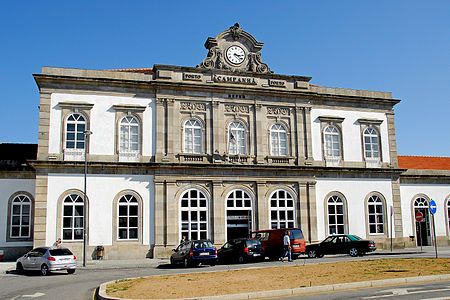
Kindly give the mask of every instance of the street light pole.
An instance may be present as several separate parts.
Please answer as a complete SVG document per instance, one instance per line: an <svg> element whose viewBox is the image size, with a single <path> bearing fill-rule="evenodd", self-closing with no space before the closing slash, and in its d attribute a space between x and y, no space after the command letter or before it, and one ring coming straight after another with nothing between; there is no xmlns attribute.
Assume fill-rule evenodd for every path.
<svg viewBox="0 0 450 300"><path fill-rule="evenodd" d="M87 266L86 265L86 254L87 234L87 217L86 219L87 211L87 194L86 196L87 190L87 149L88 139L89 137L92 133L92 131L87 130L83 132L84 136L84 189L84 193L83 214L83 267Z"/></svg>

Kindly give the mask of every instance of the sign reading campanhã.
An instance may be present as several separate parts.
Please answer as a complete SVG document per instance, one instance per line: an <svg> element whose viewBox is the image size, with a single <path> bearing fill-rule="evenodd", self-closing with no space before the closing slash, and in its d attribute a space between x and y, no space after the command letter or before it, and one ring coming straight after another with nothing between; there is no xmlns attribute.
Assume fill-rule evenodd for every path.
<svg viewBox="0 0 450 300"><path fill-rule="evenodd" d="M214 81L216 82L225 83L241 84L250 85L257 85L257 82L255 78L249 77L231 76L215 75L214 77Z"/></svg>

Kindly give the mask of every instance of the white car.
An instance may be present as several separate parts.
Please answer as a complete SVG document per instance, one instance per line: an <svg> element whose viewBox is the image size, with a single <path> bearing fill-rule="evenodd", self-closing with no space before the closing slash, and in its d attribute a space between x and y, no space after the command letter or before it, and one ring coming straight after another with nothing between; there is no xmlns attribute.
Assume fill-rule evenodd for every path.
<svg viewBox="0 0 450 300"><path fill-rule="evenodd" d="M40 271L43 276L48 275L50 271L67 270L68 274L73 274L77 267L76 257L69 249L65 248L39 247L32 250L23 256L17 259L16 264L16 272L21 273L24 271L33 270Z"/></svg>

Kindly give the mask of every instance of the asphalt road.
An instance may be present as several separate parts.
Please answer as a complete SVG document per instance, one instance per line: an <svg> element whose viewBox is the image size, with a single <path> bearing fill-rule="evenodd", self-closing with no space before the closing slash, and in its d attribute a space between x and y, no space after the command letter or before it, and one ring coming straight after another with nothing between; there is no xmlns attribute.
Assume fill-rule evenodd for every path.
<svg viewBox="0 0 450 300"><path fill-rule="evenodd" d="M376 288L364 289L350 290L339 292L314 294L312 295L303 295L294 297L278 298L270 298L272 299L295 300L301 299L304 300L327 300L342 299L375 300L385 300L396 299L394 300L403 299L401 300L424 299L437 300L450 299L450 281L443 281L439 282L433 282L417 284L413 284Z"/></svg>
<svg viewBox="0 0 450 300"><path fill-rule="evenodd" d="M374 254L361 257L353 258L349 256L330 256L319 259L300 258L291 263L275 261L250 264L217 265L213 267L207 266L195 268L173 268L168 264L161 264L157 267L145 267L141 266L125 267L119 269L79 268L75 274L69 275L65 272L55 272L46 277L42 277L37 273L31 273L24 275L19 275L14 272L9 272L0 274L0 299L62 299L66 300L77 299L91 299L95 290L100 284L104 282L126 278L132 278L144 276L211 271L264 267L279 266L283 264L298 265L304 265L315 264L323 262L330 262L354 260L360 260L370 258L390 258L413 257L434 257L434 252L429 251L425 253L416 253L389 255L378 255ZM322 293L320 299L340 299L347 298L347 296L343 296L336 298L322 298ZM450 250L446 253L439 256L441 257L450 257ZM329 297L335 297L336 293ZM410 299L419 299L417 298L407 298Z"/></svg>

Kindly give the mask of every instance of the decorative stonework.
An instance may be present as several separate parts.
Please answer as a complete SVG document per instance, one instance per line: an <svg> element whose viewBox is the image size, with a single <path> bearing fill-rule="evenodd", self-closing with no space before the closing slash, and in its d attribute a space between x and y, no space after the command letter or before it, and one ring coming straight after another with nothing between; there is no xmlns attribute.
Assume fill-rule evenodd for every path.
<svg viewBox="0 0 450 300"><path fill-rule="evenodd" d="M236 112L245 113L249 113L249 107L245 105L225 105L225 111L228 112Z"/></svg>
<svg viewBox="0 0 450 300"><path fill-rule="evenodd" d="M181 110L192 110L190 111L199 110L204 111L206 110L206 106L204 103L188 102L181 102L180 106Z"/></svg>
<svg viewBox="0 0 450 300"><path fill-rule="evenodd" d="M276 115L290 115L290 110L289 108L277 107L267 107L267 114Z"/></svg>
<svg viewBox="0 0 450 300"><path fill-rule="evenodd" d="M199 68L206 69L218 69L236 71L242 72L243 71L262 74L273 73L268 66L268 65L262 62L260 50L262 49L263 43L257 42L253 36L242 30L237 22L235 25L222 32L215 38L208 38L205 44L205 48L209 50L207 56L200 65L196 66ZM245 57L242 62L234 64L229 61L225 58L227 49L232 46L236 46L242 49L245 54Z"/></svg>

